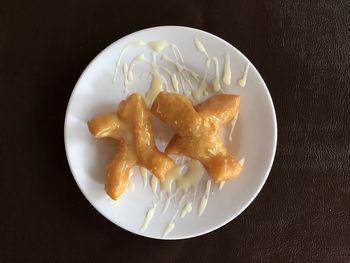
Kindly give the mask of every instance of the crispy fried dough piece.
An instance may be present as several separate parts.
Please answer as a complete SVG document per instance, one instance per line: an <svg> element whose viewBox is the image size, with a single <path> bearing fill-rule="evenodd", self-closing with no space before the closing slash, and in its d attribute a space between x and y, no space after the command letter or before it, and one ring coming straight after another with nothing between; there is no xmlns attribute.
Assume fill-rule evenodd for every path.
<svg viewBox="0 0 350 263"><path fill-rule="evenodd" d="M133 166L138 165L145 167L149 170L163 182L166 172L173 167L174 163L167 155L159 151L155 146L153 129L150 120L150 114L141 95L134 93L125 100L121 102L117 112L110 112L97 116L88 122L88 127L91 133L97 138L109 137L117 140L117 152L115 156L108 166L105 181L105 191L111 198L115 200L124 192L128 179L129 171Z"/></svg>
<svg viewBox="0 0 350 263"><path fill-rule="evenodd" d="M160 92L154 101L151 108L151 112L154 114L168 126L176 131L180 134L184 136L188 135L188 136L198 132L198 128L200 127L200 119L196 117L197 112L193 107L192 102L182 95L175 93Z"/></svg>
<svg viewBox="0 0 350 263"><path fill-rule="evenodd" d="M206 116L210 118L217 118L220 122L221 127L233 119L239 107L240 97L236 95L226 94L219 94L209 98L203 102L195 106L196 111L200 113L201 116Z"/></svg>
<svg viewBox="0 0 350 263"><path fill-rule="evenodd" d="M128 182L130 169L136 164L136 161L131 150L122 138L121 140L117 142L118 146L117 151L113 159L108 165L106 170L105 183L105 191L112 199L116 200L124 191L126 187Z"/></svg>
<svg viewBox="0 0 350 263"><path fill-rule="evenodd" d="M220 128L234 117L237 111L239 104L239 96L234 95L222 94L214 96L208 99L194 108L191 101L182 95L173 93L161 92L157 97L152 105L151 112L153 113L166 124L170 127L174 129L176 133L167 146L165 152L169 154L171 153L180 155L184 155L198 160L204 165L212 179L216 182L223 181L238 175L241 171L242 167L232 156L227 150L218 134Z"/></svg>

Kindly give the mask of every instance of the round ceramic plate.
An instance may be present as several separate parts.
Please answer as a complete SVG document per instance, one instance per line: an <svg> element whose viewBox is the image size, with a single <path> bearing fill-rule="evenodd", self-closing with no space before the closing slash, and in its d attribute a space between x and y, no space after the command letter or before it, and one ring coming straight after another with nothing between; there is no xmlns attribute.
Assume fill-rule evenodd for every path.
<svg viewBox="0 0 350 263"><path fill-rule="evenodd" d="M81 191L92 205L105 217L118 226L134 233L153 238L166 239L180 239L198 236L219 228L239 215L253 200L258 194L267 178L273 162L277 139L277 128L274 107L267 87L256 69L242 53L225 41L209 33L192 28L173 26L164 26L142 30L129 35L113 43L100 53L88 66L79 79L73 91L67 108L64 131L66 153L72 173ZM131 184L116 202L110 200L104 191L105 167L112 158L116 150L115 143L112 139L95 139L89 132L86 124L89 119L104 112L116 110L120 101L126 98L123 88L123 76L122 67L118 70L115 83L112 81L115 71L117 61L124 47L136 41L142 41L146 45L131 46L126 50L120 60L122 65L131 61L137 55L144 54L146 58L152 59L152 51L147 45L148 41L164 40L177 46L183 57L185 66L198 73L200 78L204 75L206 58L195 46L195 37L202 43L210 57L216 56L218 60L220 78L223 92L241 95L241 100L238 117L231 141L227 139L231 126L222 128L221 135L227 147L236 159L246 158L241 175L228 181L220 191L218 184L212 183L206 209L202 215L198 216L199 200L209 178L206 172L199 185L197 196L192 201L192 211L182 219L179 215L178 206L174 198L166 212L162 213L162 204L158 205L147 229L142 232L140 230L148 210L153 207L154 196L149 183L144 187L144 182L137 168L133 169L134 175L130 178ZM139 62L134 68L134 79L129 84L129 92L137 91L144 96L150 85L150 75L142 73L149 71L150 65ZM222 78L225 52L229 54L232 74L232 84L227 86L222 83ZM243 76L246 65L249 65L245 87L240 87L236 82ZM165 228L172 219L176 227L164 238ZM162 130L169 133L154 117L155 135ZM177 74L176 67L167 61L158 62ZM170 47L161 52L175 60L175 56ZM207 80L215 78L215 67L211 65ZM168 83L168 88L171 89L171 81L163 71ZM158 141L159 148L165 147ZM181 93L181 81L179 85ZM192 79L193 87L195 83Z"/></svg>

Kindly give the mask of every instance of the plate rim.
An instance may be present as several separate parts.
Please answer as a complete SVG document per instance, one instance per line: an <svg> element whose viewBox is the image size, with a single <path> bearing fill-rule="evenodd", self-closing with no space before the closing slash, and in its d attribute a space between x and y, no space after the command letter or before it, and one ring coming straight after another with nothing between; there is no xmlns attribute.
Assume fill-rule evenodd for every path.
<svg viewBox="0 0 350 263"><path fill-rule="evenodd" d="M230 43L223 39L213 34L203 30L191 27L172 25L165 25L163 26L158 26L141 29L126 35L114 41L99 52L89 63L81 73L74 86L68 101L65 113L64 124L64 142L66 158L72 175L80 191L91 205L104 217L112 223L112 224L117 226L124 230L136 235L157 240L179 240L192 238L204 235L214 231L224 226L239 216L256 198L265 184L270 173L275 159L277 146L278 128L275 107L270 93L264 80L255 66L242 52ZM261 183L247 203L232 216L217 225L199 233L178 237L159 237L146 235L143 233L134 232L114 222L111 218L100 211L100 209L91 202L88 197L83 191L73 170L70 161L69 154L67 150L67 126L69 110L71 106L73 97L77 89L76 89L81 80L91 66L102 54L104 52L109 49L118 42L122 41L124 39L140 33L155 30L155 29L176 30L193 30L209 36L219 41L222 41L244 57L249 64L249 66L254 68L256 70L258 79L264 84L262 88L264 88L267 94L269 104L272 110L274 139L273 142L273 151L267 167L267 171Z"/></svg>

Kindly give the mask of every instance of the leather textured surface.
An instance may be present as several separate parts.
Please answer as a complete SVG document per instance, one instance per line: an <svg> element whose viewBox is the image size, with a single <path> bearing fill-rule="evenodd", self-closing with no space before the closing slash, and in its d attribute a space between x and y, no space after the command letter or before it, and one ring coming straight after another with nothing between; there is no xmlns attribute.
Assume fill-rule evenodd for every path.
<svg viewBox="0 0 350 263"><path fill-rule="evenodd" d="M1 164L0 219L0 262L189 262L350 262L350 80L350 4L348 0L326 1L295 0L245 1L146 1L138 3L133 1L18 1L2 1L0 11L0 53L1 113L0 160ZM74 182L66 160L63 141L63 124L66 106L75 83L85 67L102 49L124 35L147 27L170 24L185 25L202 29L222 37L242 51L255 65L266 82L275 105L278 123L278 144L275 161L267 182L255 200L238 218L216 231L194 239L167 242L143 238L120 229L101 216L86 200Z"/></svg>

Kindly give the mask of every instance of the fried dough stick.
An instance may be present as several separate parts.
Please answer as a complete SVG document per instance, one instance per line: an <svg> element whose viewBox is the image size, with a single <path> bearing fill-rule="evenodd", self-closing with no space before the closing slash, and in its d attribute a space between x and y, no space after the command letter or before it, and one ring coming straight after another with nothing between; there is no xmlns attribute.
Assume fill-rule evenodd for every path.
<svg viewBox="0 0 350 263"><path fill-rule="evenodd" d="M145 104L143 97L135 92L125 100L121 102L117 112L111 112L105 113L94 118L88 122L88 127L91 133L97 138L109 137L115 139L117 143L117 152L112 161L108 164L105 180L105 191L112 199L116 200L124 191L127 185L129 172L132 167L136 165L143 166L149 170L162 181L163 181L168 170L172 168L174 164L172 160L165 154L159 151L155 146L153 129L150 120L150 113Z"/></svg>
<svg viewBox="0 0 350 263"><path fill-rule="evenodd" d="M172 154L184 155L200 161L203 164L211 178L216 182L224 181L240 174L242 167L227 150L218 134L219 129L233 118L237 112L239 104L239 96L226 94L222 94L213 96L202 103L194 107L189 99L182 95L173 93L161 92L154 101L150 112L154 114L168 126L174 129L176 133L166 147L165 153Z"/></svg>

